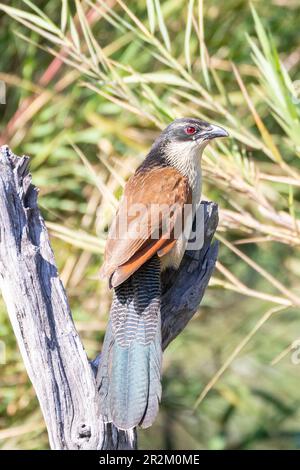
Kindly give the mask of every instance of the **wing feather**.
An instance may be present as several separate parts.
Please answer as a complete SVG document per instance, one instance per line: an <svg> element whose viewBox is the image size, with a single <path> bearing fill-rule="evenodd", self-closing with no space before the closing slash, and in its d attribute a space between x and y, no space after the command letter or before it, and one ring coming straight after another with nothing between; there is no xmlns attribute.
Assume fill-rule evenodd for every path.
<svg viewBox="0 0 300 470"><path fill-rule="evenodd" d="M173 167L158 167L136 172L130 179L125 188L124 194L108 235L105 252L104 263L101 269L101 276L111 278L111 286L119 285L156 253L160 256L166 255L174 245L174 228L176 223L183 214L185 204L192 203L191 190L186 177Z"/></svg>

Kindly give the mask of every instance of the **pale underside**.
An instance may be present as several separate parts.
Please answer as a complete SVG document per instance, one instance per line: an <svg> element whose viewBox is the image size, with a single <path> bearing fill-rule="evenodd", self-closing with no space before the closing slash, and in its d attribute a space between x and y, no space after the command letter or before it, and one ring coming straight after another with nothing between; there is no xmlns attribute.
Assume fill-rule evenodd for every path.
<svg viewBox="0 0 300 470"><path fill-rule="evenodd" d="M166 159L172 161L172 166L158 166L150 168L141 168L130 179L126 185L122 200L110 230L106 246L104 264L101 270L101 276L110 278L110 286L115 287L123 282L151 257L156 254L160 257L162 271L168 267L178 268L185 252L189 236L185 226L189 225L201 195L201 174L199 158L203 149L195 142L166 149ZM146 209L139 212L139 204ZM159 236L153 237L153 233L159 233ZM151 212L151 223L149 223L149 216ZM153 212L156 216L153 222ZM182 230L177 230L179 225ZM126 220L125 229L123 224ZM174 226L176 228L174 237ZM168 230L164 230L167 225ZM187 216L189 221L187 225Z"/></svg>

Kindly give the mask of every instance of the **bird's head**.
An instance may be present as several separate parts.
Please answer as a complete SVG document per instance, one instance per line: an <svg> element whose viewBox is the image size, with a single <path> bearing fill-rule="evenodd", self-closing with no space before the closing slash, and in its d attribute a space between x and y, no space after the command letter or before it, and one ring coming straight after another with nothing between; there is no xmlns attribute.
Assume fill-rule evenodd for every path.
<svg viewBox="0 0 300 470"><path fill-rule="evenodd" d="M156 142L156 146L158 145L165 156L170 160L175 159L179 159L183 160L188 157L197 157L201 156L203 150L208 143L212 140L219 137L226 137L229 135L227 131L221 127L196 118L180 118L175 120L170 124L166 128L160 135Z"/></svg>
<svg viewBox="0 0 300 470"><path fill-rule="evenodd" d="M175 120L170 124L166 128L161 134L168 140L178 142L189 142L193 143L195 142L200 146L203 142L207 142L215 138L220 137L228 137L228 132L224 129L220 127L198 119L194 118L180 118Z"/></svg>

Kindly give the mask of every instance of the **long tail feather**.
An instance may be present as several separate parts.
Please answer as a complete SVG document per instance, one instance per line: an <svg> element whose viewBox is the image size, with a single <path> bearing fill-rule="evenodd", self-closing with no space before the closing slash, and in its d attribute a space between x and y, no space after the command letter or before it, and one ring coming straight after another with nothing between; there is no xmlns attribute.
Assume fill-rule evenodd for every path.
<svg viewBox="0 0 300 470"><path fill-rule="evenodd" d="M140 425L145 428L152 424L157 414L161 392L161 367L162 357L160 311L160 260L155 256L145 264L125 282L116 288L110 314L110 318L105 337L97 379L99 386L101 410L105 420L114 423L119 429L127 429Z"/></svg>

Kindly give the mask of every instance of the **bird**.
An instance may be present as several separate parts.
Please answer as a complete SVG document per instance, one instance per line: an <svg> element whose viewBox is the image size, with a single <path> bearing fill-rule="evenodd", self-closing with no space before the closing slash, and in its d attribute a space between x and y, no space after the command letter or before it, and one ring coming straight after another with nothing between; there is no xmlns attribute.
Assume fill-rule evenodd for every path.
<svg viewBox="0 0 300 470"><path fill-rule="evenodd" d="M108 279L110 288L115 289L97 374L100 402L100 409L105 423L113 423L118 429L127 430L139 426L146 428L152 425L158 412L161 395L162 348L160 307L161 293L161 273L168 268L178 269L187 246L190 226L186 234L185 227L193 218L201 197L202 178L201 169L201 159L203 151L207 144L216 138L228 136L228 132L221 127L196 118L178 118L169 124L158 136L144 160L127 182L118 209L111 225L105 247L104 260L100 273L102 279Z"/></svg>

